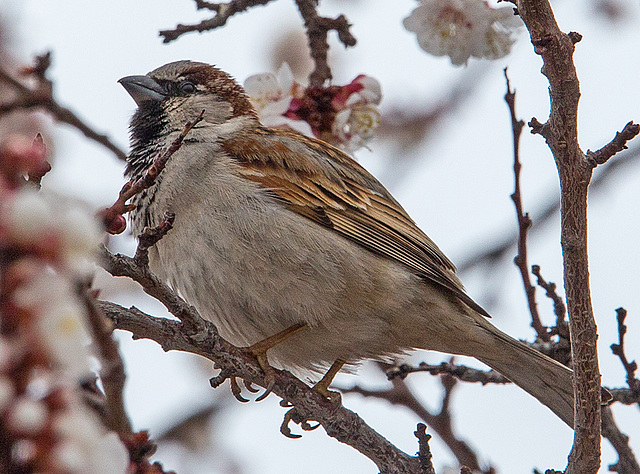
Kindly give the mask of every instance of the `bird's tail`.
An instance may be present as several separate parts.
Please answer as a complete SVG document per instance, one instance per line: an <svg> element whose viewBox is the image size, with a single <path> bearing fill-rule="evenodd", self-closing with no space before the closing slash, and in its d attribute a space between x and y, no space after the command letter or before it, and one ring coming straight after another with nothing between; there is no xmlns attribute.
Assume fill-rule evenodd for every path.
<svg viewBox="0 0 640 474"><path fill-rule="evenodd" d="M499 358L485 355L475 357L507 378L533 396L550 409L573 429L574 413L574 399L572 383L572 371L568 368L527 345L505 334L487 322L486 324L481 324L492 334L497 351L491 353L500 354Z"/></svg>

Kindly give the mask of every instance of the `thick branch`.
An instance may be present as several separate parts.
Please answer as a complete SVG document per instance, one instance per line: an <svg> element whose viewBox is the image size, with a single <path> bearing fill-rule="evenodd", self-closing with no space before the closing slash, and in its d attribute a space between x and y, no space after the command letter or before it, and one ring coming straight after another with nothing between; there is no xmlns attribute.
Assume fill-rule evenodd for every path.
<svg viewBox="0 0 640 474"><path fill-rule="evenodd" d="M303 19L307 32L310 54L315 63L315 68L309 77L309 86L312 87L316 86L320 87L332 79L332 74L327 59L327 55L329 47L327 40L328 32L334 30L337 32L339 40L347 47L355 46L356 40L349 30L350 26L345 16L341 15L334 19L326 17L319 16L316 10L317 2L313 0L295 0L300 13Z"/></svg>
<svg viewBox="0 0 640 474"><path fill-rule="evenodd" d="M564 265L564 281L570 322L573 366L574 371L575 419L574 443L569 458L567 474L583 474L596 473L600 466L600 431L601 427L600 408L600 377L597 353L597 332L590 295L587 242L587 190L593 168L587 166L577 140L577 108L580 95L579 84L573 60L574 45L581 39L577 33L565 34L559 29L549 2L545 0L518 0L518 11L529 31L536 53L542 56L543 63L542 73L548 78L551 107L549 119L545 125L533 120L535 131L543 135L554 156L560 177L562 226L561 237Z"/></svg>
<svg viewBox="0 0 640 474"><path fill-rule="evenodd" d="M254 357L224 341L218 334L213 324L202 319L192 307L188 316L198 324L194 326L188 326L178 321L151 317L134 308L127 309L113 303L103 301L99 303L100 307L113 322L116 328L132 332L135 338L145 338L157 341L165 351L180 350L200 355L214 362L217 368L243 378L248 382L262 386L266 385L265 375ZM286 371L275 370L275 383L271 391L296 408L297 412L307 420L315 420L324 427L328 435L356 449L373 461L381 472L392 474L419 472L420 466L418 458L410 456L400 450L366 424L358 415L342 406L337 406ZM162 301L169 308L173 303Z"/></svg>

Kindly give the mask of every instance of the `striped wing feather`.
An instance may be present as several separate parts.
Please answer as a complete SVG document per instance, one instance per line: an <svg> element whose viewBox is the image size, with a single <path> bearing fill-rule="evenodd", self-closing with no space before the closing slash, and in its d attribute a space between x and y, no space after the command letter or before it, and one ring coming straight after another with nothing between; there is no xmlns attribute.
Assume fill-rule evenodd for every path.
<svg viewBox="0 0 640 474"><path fill-rule="evenodd" d="M489 315L467 295L455 274L455 267L428 236L421 231L400 205L378 181L356 162L338 149L321 141L305 137L303 142L298 133L278 129L258 128L250 133L244 133L224 142L223 149L241 164L241 172L249 179L269 190L291 210L320 224L357 243L371 251L396 261L411 269L415 274L448 290L473 309L484 315Z"/></svg>

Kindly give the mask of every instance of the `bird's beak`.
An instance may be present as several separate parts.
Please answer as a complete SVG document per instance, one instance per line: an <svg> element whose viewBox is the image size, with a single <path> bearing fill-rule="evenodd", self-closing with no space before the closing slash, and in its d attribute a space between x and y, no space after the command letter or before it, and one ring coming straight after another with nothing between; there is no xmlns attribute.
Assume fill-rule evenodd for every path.
<svg viewBox="0 0 640 474"><path fill-rule="evenodd" d="M140 105L146 101L162 101L167 95L166 91L155 80L148 76L144 75L140 75L138 76L129 76L121 78L118 82L122 85L138 105Z"/></svg>

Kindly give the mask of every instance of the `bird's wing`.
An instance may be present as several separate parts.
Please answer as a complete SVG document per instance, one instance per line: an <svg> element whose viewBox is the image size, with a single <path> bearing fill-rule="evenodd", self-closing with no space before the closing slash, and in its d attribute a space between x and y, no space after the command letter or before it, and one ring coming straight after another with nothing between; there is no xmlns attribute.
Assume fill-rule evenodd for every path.
<svg viewBox="0 0 640 474"><path fill-rule="evenodd" d="M244 133L223 142L223 150L241 164L241 171L244 176L269 190L291 210L316 222L355 242L371 251L403 264L419 276L448 290L472 308L485 316L489 315L464 292L464 288L456 276L454 265L425 233L421 231L407 213L378 180L345 153L322 141L305 137L303 142L298 133L278 129L258 128L249 133Z"/></svg>

